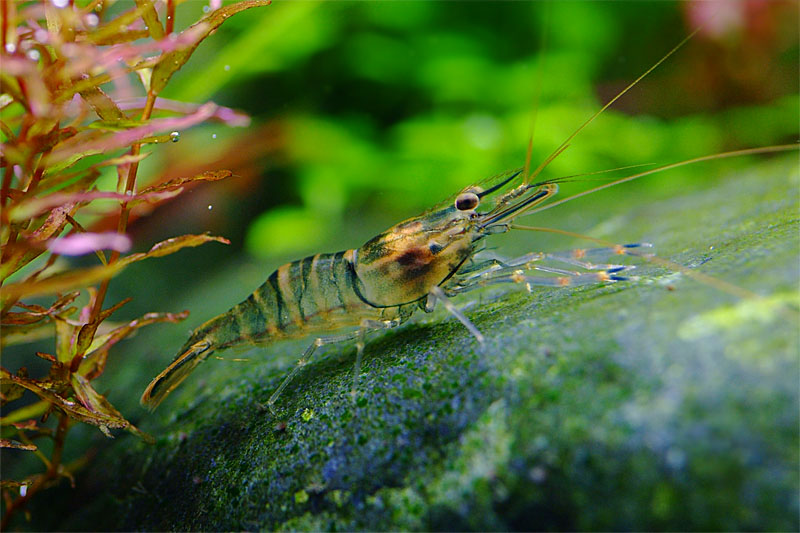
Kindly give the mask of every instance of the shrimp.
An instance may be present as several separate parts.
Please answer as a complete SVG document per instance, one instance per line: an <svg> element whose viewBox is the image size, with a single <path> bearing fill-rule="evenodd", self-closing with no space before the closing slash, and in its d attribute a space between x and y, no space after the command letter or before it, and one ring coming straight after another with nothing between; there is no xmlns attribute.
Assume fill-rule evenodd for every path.
<svg viewBox="0 0 800 533"><path fill-rule="evenodd" d="M407 321L418 308L430 313L438 301L463 324L480 343L484 336L451 302L449 298L483 286L501 283L522 283L526 285L562 286L624 280L623 272L633 266L589 263L589 257L618 254L647 245L637 244L565 254L530 253L512 260L479 259L483 238L509 231L511 221L554 195L559 190L554 180L530 184L524 183L522 168L465 189L444 204L389 228L360 247L332 254L319 254L282 265L245 300L196 329L173 362L150 383L140 400L144 406L154 408L191 373L195 367L215 352L239 345L304 337L333 329L356 326L357 330L341 334L317 337L268 401L271 409L282 391L301 368L310 362L317 347L357 338L355 378L351 394L356 394L358 372L368 332L395 327ZM578 267L579 271L543 265L545 259L571 267ZM530 276L531 270L550 275Z"/></svg>
<svg viewBox="0 0 800 533"><path fill-rule="evenodd" d="M148 385L140 400L143 406L154 410L199 364L218 351L247 344L267 344L278 340L316 337L268 400L271 412L280 395L302 368L311 362L317 347L355 339L357 349L351 397L355 397L367 333L396 327L408 321L417 310L432 312L437 302L462 323L480 344L485 340L478 328L452 303L451 298L481 287L505 283L518 284L530 290L534 286L561 287L623 281L636 266L607 262L611 256L630 255L669 263L650 254L648 242L619 245L600 241L603 247L560 253L532 252L509 260L483 255L485 238L514 229L548 231L512 224L516 218L546 209L592 192L679 166L712 159L798 149L793 145L749 149L696 158L637 173L543 206L558 191L558 184L573 178L560 178L535 182L536 176L569 146L570 141L605 110L688 41L696 30L589 118L531 173L529 159L525 167L490 178L476 185L469 186L441 204L417 216L396 224L359 247L331 254L319 254L282 265L245 300L195 329L174 360ZM670 263L674 267L696 278L700 276ZM737 292L717 281L718 288ZM323 334L347 328L343 333Z"/></svg>

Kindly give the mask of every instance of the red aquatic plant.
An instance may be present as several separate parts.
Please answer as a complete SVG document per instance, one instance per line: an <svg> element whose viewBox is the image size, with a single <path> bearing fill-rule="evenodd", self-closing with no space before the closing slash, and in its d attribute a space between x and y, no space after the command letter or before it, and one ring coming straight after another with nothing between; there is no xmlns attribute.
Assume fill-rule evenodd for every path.
<svg viewBox="0 0 800 533"><path fill-rule="evenodd" d="M149 186L141 188L138 164L165 142L177 140L180 131L209 120L236 126L248 124L245 116L210 102L201 104L171 101L158 98L174 73L187 62L200 43L236 12L270 3L266 0L248 0L222 7L213 2L199 21L180 32L173 27L177 0L138 0L134 2L49 0L32 2L0 0L0 136L2 140L0 202L0 321L3 347L53 337L53 353L31 353L51 365L47 376L30 377L24 366L13 371L0 367L0 400L3 406L1 446L37 454L44 466L43 471L23 479L2 479L4 514L1 529L37 493L67 477L86 460L68 466L61 459L68 430L76 421L93 425L109 437L114 429L125 429L148 441L150 437L134 427L91 383L103 373L110 348L139 328L157 322L177 322L189 313L151 313L122 324L105 321L131 298L108 305L105 300L110 279L133 262L164 255L211 241L227 243L224 238L207 235L182 235L155 244L146 252L124 255L132 245L126 234L131 209L138 204L158 204L179 194L193 182L226 179L232 172L215 170L167 181L148 179ZM116 231L95 233L84 229L96 216L116 218ZM78 268L59 258L94 253L98 265ZM102 188L98 179L105 173L117 176L115 189ZM53 440L49 457L43 453L39 439ZM85 292L83 305L71 305ZM46 425L50 415L56 420L55 427ZM21 407L7 407L19 399Z"/></svg>

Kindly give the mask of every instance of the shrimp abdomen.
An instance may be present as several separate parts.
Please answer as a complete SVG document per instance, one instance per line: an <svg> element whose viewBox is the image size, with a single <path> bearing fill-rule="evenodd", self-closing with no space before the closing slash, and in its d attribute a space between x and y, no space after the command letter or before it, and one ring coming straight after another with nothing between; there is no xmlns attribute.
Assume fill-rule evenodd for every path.
<svg viewBox="0 0 800 533"><path fill-rule="evenodd" d="M386 310L376 308L363 301L354 288L356 283L352 257L353 250L331 254L320 254L283 265L271 274L263 284L247 298L226 312L211 319L196 329L171 364L153 380L142 395L140 402L152 410L193 371L195 367L216 351L240 345L265 343L277 339L302 337L311 333L359 324L362 319L377 319L387 314Z"/></svg>

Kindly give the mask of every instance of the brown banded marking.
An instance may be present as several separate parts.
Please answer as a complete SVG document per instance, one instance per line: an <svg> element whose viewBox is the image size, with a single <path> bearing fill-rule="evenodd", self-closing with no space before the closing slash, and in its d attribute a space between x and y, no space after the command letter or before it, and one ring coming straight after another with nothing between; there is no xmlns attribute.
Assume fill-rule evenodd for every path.
<svg viewBox="0 0 800 533"><path fill-rule="evenodd" d="M303 316L298 295L295 288L298 284L296 278L292 274L292 270L295 269L298 262L290 262L279 267L277 271L278 289L286 308L289 319L297 328L302 329L305 322ZM286 326L290 325L287 322Z"/></svg>
<svg viewBox="0 0 800 533"><path fill-rule="evenodd" d="M322 320L326 320L333 308L328 306L327 300L322 292L319 269L320 267L320 259L323 254L316 254L312 259L310 267L309 279L310 293L310 297L315 305Z"/></svg>
<svg viewBox="0 0 800 533"><path fill-rule="evenodd" d="M319 318L321 321L326 320L329 316L342 314L346 312L345 308L345 304L338 286L336 283L336 274L335 270L337 254L323 254L314 257L316 261L312 262L313 270L311 280L311 297L318 307L319 311Z"/></svg>
<svg viewBox="0 0 800 533"><path fill-rule="evenodd" d="M311 272L311 266L313 262L313 256L308 256L299 262L299 285L300 293L298 300L300 311L304 321L309 321L313 318L316 318L320 310L316 304L309 284ZM295 290L298 290L296 285Z"/></svg>
<svg viewBox="0 0 800 533"><path fill-rule="evenodd" d="M285 331L286 327L290 322L288 311L286 308L286 304L279 286L278 279L278 271L276 270L268 277L267 282L274 296L276 305L276 323L279 331Z"/></svg>
<svg viewBox="0 0 800 533"><path fill-rule="evenodd" d="M275 303L275 298L265 298L263 293L272 287L266 282L260 286L251 296L255 305L259 307L265 317L265 334L272 336L276 335L279 331L278 327L275 324L274 318L277 317L277 309L275 305L270 305Z"/></svg>

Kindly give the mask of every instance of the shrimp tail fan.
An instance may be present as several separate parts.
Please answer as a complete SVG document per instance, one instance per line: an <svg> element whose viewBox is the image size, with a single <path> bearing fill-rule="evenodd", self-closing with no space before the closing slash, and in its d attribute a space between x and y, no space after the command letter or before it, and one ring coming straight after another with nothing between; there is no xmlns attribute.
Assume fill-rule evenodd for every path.
<svg viewBox="0 0 800 533"><path fill-rule="evenodd" d="M182 383L197 366L213 353L211 341L201 340L188 343L171 364L164 369L148 386L142 395L140 402L143 406L152 411L177 387Z"/></svg>

